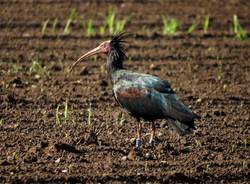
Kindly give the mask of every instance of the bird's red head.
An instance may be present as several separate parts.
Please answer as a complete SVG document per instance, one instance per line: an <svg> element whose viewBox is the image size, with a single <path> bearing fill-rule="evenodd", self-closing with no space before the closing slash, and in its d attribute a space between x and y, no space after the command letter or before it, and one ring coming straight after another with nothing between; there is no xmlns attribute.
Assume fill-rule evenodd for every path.
<svg viewBox="0 0 250 184"><path fill-rule="evenodd" d="M76 64L88 57L101 53L103 53L107 55L111 49L110 41L107 41L103 42L97 47L91 50L80 57L72 66L70 70L74 69L73 68L74 66L75 68Z"/></svg>
<svg viewBox="0 0 250 184"><path fill-rule="evenodd" d="M108 54L110 50L111 46L110 45L110 41L106 41L102 43L96 48L100 47L99 48L101 53Z"/></svg>
<svg viewBox="0 0 250 184"><path fill-rule="evenodd" d="M119 50L119 53L124 57L125 55L123 51L123 43L126 43L126 38L131 35L130 34L125 32L123 33L121 33L112 37L112 39L101 43L99 46L91 50L83 55L75 62L73 64L70 70L71 71L76 65L78 63L86 58L96 54L103 53L107 55L110 53L111 49L111 48Z"/></svg>

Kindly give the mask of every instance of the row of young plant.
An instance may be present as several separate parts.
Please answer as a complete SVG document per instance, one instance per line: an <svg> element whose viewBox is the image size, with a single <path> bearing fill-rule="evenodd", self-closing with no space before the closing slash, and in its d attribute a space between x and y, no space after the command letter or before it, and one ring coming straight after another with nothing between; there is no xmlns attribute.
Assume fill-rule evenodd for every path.
<svg viewBox="0 0 250 184"><path fill-rule="evenodd" d="M80 27L84 28L84 36L91 37L97 35L103 35L107 33L112 35L124 31L126 25L129 19L130 18L126 17L120 20L116 18L116 13L112 7L110 6L106 15L105 18L104 24L98 27L94 27L92 18L84 22L78 15L75 9L71 9L65 25L63 31L63 35L67 35L71 34L72 30L72 23L78 23ZM172 36L177 35L177 30L180 24L175 18L167 18L164 16L162 16L162 21L163 23L162 34ZM232 24L232 30L235 34L235 38L242 40L247 39L247 31L240 25L239 20L237 15L233 15ZM48 20L44 21L42 25L42 34L44 35L49 32L56 33L58 30L58 25L59 23L57 17L53 20ZM208 33L210 22L210 17L207 15L202 23L200 23L197 21L187 28L186 34L191 34L198 26L202 26L204 34ZM142 30L146 31L145 30L145 25Z"/></svg>
<svg viewBox="0 0 250 184"><path fill-rule="evenodd" d="M177 20L173 18L172 19L168 19L164 16L162 17L163 23L163 34L166 35L176 35L177 33L177 29L179 24ZM239 20L237 15L233 15L233 17L231 29L233 30L235 37L236 38L242 40L247 39L247 31L240 25ZM194 23L187 29L186 33L188 34L192 34L193 31L201 24L204 34L207 34L208 32L209 27L210 23L210 18L209 16L205 16L203 23L196 22Z"/></svg>
<svg viewBox="0 0 250 184"><path fill-rule="evenodd" d="M110 6L108 10L107 14L105 18L104 24L98 27L98 33L95 27L94 29L92 18L86 21L83 21L78 15L76 11L76 9L71 9L65 25L63 30L63 34L65 35L69 35L72 31L71 27L73 22L74 23L78 23L80 27L84 28L84 34L88 37L95 36L96 34L103 35L106 33L113 34L115 34L124 31L125 26L128 20L128 16L120 20L116 18L116 14L113 8ZM52 21L48 19L42 23L42 34L44 35L48 32L56 33L57 31L58 25L59 23L57 18L53 19ZM50 30L48 29L49 25L50 23Z"/></svg>

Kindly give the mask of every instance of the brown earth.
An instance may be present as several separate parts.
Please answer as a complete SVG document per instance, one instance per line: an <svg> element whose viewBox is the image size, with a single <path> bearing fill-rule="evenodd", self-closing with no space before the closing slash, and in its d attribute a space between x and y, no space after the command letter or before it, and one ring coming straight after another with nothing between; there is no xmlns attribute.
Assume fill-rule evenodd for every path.
<svg viewBox="0 0 250 184"><path fill-rule="evenodd" d="M130 16L125 30L134 33L127 50L128 60L125 65L129 69L156 75L170 82L180 98L202 117L196 122L197 130L196 134L180 137L169 130L165 121L158 121L157 126L158 143L152 148L147 145L148 135L143 138L144 145L140 154L133 152L135 129L135 120L125 114L125 121L122 126L116 123L121 111L112 96L111 85L106 76L104 57L98 57L81 64L72 74L67 75L67 68L83 53L110 37L107 34L90 38L84 36L84 31L78 22L73 21L71 34L64 37L62 33L70 8L76 8L78 15L84 20L92 19L95 27L102 25L108 8L108 2L90 1L68 1L60 0L16 1L2 0L0 15L0 135L0 183L47 182L130 183L245 183L249 183L250 137L250 44L249 40L235 40L231 27L233 14L237 14L243 27L250 32L250 1L225 0L221 1L143 1L137 0L118 3L115 1L111 2L118 13L118 18ZM163 36L161 15L174 17L181 23L176 36ZM194 21L203 22L205 15L210 15L209 32L204 35L201 24L190 36L185 32ZM32 72L30 67L33 60L38 60L44 66L44 70ZM69 105L69 117L65 123L63 114L66 98ZM49 29L43 36L41 32L41 25L47 19L51 20L48 25ZM54 34L51 30L52 21L58 17L58 28ZM144 136L149 130L149 125L144 123ZM59 123L56 119L56 110L59 105ZM88 114L91 103L91 117L89 126Z"/></svg>

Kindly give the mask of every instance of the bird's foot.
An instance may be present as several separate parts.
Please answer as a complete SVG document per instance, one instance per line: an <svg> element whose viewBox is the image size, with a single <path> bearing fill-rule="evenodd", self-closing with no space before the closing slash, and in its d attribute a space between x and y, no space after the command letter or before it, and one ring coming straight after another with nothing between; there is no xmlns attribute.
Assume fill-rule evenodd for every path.
<svg viewBox="0 0 250 184"><path fill-rule="evenodd" d="M138 152L139 151L142 144L142 140L140 139L136 139L136 143L135 148Z"/></svg>

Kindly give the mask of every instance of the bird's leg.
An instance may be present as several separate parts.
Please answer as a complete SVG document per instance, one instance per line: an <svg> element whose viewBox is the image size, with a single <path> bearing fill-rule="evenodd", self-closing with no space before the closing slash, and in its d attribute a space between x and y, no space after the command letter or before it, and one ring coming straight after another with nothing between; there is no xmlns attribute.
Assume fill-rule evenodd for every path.
<svg viewBox="0 0 250 184"><path fill-rule="evenodd" d="M140 120L137 120L137 136L135 148L138 150L140 150L141 144L142 144L141 135L141 124Z"/></svg>
<svg viewBox="0 0 250 184"><path fill-rule="evenodd" d="M150 137L149 144L154 144L155 133L156 131L155 126L155 122L153 122L155 121L151 122L151 130Z"/></svg>

